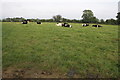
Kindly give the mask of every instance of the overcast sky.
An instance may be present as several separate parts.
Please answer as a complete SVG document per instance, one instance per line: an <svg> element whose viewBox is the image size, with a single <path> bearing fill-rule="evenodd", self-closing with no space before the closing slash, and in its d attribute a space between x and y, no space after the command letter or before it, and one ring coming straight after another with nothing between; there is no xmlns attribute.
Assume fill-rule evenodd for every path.
<svg viewBox="0 0 120 80"><path fill-rule="evenodd" d="M52 16L59 14L63 16L62 17L70 19L81 19L82 13L83 15L83 10L88 9L92 10L95 16L100 19L108 19L112 18L116 19L116 17L118 10L118 1L120 0L1 0L2 7L0 4L0 6L2 9L2 17L0 17L0 18L13 17L17 17L32 18L36 18L43 19L43 18L47 19L52 18ZM1 9L0 11L1 12ZM0 14L1 16L1 13Z"/></svg>

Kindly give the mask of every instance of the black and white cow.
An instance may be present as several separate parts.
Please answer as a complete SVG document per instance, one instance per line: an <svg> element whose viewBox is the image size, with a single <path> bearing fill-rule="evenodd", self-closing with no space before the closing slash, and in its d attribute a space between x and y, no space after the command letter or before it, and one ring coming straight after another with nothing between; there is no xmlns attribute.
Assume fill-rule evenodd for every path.
<svg viewBox="0 0 120 80"><path fill-rule="evenodd" d="M57 23L56 26L62 26L62 23Z"/></svg>
<svg viewBox="0 0 120 80"><path fill-rule="evenodd" d="M37 21L37 24L43 24L39 21Z"/></svg>
<svg viewBox="0 0 120 80"><path fill-rule="evenodd" d="M29 21L25 20L21 23L23 24L27 24L28 22Z"/></svg>
<svg viewBox="0 0 120 80"><path fill-rule="evenodd" d="M73 27L67 23L57 23L56 25L58 26L67 27Z"/></svg>
<svg viewBox="0 0 120 80"><path fill-rule="evenodd" d="M72 26L67 23L63 23L62 26L65 27L71 27L72 29Z"/></svg>
<svg viewBox="0 0 120 80"><path fill-rule="evenodd" d="M88 26L90 25L87 23L86 24L82 24L83 27Z"/></svg>
<svg viewBox="0 0 120 80"><path fill-rule="evenodd" d="M98 25L92 25L92 27L101 27L103 26L96 24Z"/></svg>
<svg viewBox="0 0 120 80"><path fill-rule="evenodd" d="M71 27L72 29L72 25L71 25L67 23L64 23L63 22L62 27Z"/></svg>

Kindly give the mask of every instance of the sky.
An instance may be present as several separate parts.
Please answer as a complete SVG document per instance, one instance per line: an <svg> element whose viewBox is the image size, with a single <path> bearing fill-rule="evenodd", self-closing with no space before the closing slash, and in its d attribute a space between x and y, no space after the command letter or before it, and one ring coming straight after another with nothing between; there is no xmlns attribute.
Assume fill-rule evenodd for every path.
<svg viewBox="0 0 120 80"><path fill-rule="evenodd" d="M15 17L33 18L45 19L49 19L53 17L55 15L60 15L65 18L70 19L82 19L81 17L83 13L84 10L88 9L93 11L94 15L95 16L100 19L109 19L113 18L116 19L116 17L118 10L118 1L120 0L0 0L0 13L1 17L0 18Z"/></svg>

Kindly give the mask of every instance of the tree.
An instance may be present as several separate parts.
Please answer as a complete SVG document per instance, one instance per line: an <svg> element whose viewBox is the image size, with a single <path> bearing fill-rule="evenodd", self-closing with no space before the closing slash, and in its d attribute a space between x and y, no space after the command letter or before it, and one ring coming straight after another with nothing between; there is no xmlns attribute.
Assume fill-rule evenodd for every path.
<svg viewBox="0 0 120 80"><path fill-rule="evenodd" d="M62 16L60 15L55 15L57 16L53 16L53 20L56 22L61 22L62 20Z"/></svg>
<svg viewBox="0 0 120 80"><path fill-rule="evenodd" d="M95 17L94 17L92 18L91 19L91 23L98 23L99 21L100 20Z"/></svg>
<svg viewBox="0 0 120 80"><path fill-rule="evenodd" d="M46 22L53 22L53 19L46 19Z"/></svg>
<svg viewBox="0 0 120 80"><path fill-rule="evenodd" d="M119 12L116 17L117 19L117 24L120 25L120 12Z"/></svg>
<svg viewBox="0 0 120 80"><path fill-rule="evenodd" d="M100 21L101 24L104 24L105 22L102 18Z"/></svg>
<svg viewBox="0 0 120 80"><path fill-rule="evenodd" d="M2 19L2 22L20 22L24 20L25 20L25 19L21 17L22 18L15 17L17 18L8 18Z"/></svg>
<svg viewBox="0 0 120 80"><path fill-rule="evenodd" d="M117 20L111 19L107 19L106 22L106 24L116 25L117 24Z"/></svg>
<svg viewBox="0 0 120 80"><path fill-rule="evenodd" d="M90 10L84 10L83 12L82 19L83 17L82 22L87 23L95 23L99 21L95 16L94 18L94 15L92 11Z"/></svg>
<svg viewBox="0 0 120 80"><path fill-rule="evenodd" d="M69 20L65 18L62 19L63 22L67 22Z"/></svg>
<svg viewBox="0 0 120 80"><path fill-rule="evenodd" d="M11 18L6 18L6 22L11 22Z"/></svg>

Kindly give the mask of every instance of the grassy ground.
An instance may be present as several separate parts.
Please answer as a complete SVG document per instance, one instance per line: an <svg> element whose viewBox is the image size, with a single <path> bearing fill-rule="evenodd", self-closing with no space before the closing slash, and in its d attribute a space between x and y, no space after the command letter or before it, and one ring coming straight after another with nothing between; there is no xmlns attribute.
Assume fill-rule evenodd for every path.
<svg viewBox="0 0 120 80"><path fill-rule="evenodd" d="M24 73L25 74L21 77L34 77L33 74L36 73L36 77L78 77L83 78L96 77L109 78L114 77L118 77L118 42L120 39L118 39L118 26L112 25L105 25L104 24L102 28L94 28L90 26L88 27L82 27L81 24L75 23L71 23L72 27L74 28L59 27L54 24L56 23L44 23L41 25L39 25L35 23L24 24L12 22L11 23L7 22L9 23L3 23L2 36L3 34L2 40L3 38L3 76L7 77L9 76L5 76L5 74L9 75L10 74L14 74L14 71L11 70L15 70L20 69L25 70Z"/></svg>

